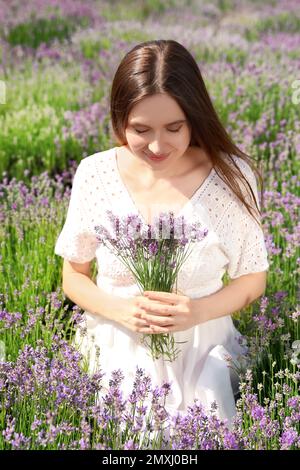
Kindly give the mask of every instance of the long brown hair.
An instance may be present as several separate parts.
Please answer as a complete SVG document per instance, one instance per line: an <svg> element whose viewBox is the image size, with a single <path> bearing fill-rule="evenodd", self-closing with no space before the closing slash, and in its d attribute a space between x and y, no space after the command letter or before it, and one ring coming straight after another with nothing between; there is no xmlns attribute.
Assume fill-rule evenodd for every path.
<svg viewBox="0 0 300 470"><path fill-rule="evenodd" d="M257 201L249 183L231 156L234 155L245 161L258 176L261 187L261 198L263 203L263 179L258 169L254 166L251 158L236 146L223 126L215 110L207 90L198 66L190 52L179 43L173 40L152 40L138 44L124 56L116 71L111 87L110 104L111 122L117 141L122 145L127 143L125 132L130 111L141 99L159 93L166 93L176 101L185 114L191 127L191 140L190 144L203 148L209 157L217 174L229 187L246 208L250 215L261 225L261 221L255 217L252 213L261 215ZM245 197L237 181L241 182L247 190L247 196ZM232 164L228 164L219 152L227 154ZM256 213L253 205L248 203L246 199L250 195L256 206Z"/></svg>

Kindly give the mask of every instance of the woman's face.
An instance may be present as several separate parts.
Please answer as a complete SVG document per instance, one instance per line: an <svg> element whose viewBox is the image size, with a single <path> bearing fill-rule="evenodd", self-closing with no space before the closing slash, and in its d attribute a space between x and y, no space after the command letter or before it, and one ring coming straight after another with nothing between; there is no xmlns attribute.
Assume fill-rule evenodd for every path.
<svg viewBox="0 0 300 470"><path fill-rule="evenodd" d="M132 154L145 162L154 169L160 169L172 165L180 159L185 153L190 144L191 136L191 131L190 126L183 111L174 99L169 94L157 94L145 98L135 105L131 111L128 118L128 124L125 131L128 146ZM163 156L168 155L167 159L157 160L152 160L150 156Z"/></svg>

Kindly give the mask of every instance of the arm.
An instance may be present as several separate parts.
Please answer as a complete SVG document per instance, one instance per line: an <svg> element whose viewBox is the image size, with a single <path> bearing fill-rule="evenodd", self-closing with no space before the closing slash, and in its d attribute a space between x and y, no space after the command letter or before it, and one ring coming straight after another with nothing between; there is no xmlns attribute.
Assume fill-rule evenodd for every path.
<svg viewBox="0 0 300 470"><path fill-rule="evenodd" d="M65 258L63 272L63 290L67 297L75 303L81 308L97 316L101 316L109 320L112 320L135 332L141 332L146 329L148 333L149 324L141 318L142 310L137 307L138 296L128 299L112 295L99 288L91 279L90 262L79 264L80 263L69 262Z"/></svg>
<svg viewBox="0 0 300 470"><path fill-rule="evenodd" d="M94 314L102 316L109 319L115 319L113 311L114 297L98 287L91 279L84 274L78 273L73 273L68 275L63 284L63 290L66 296L81 308Z"/></svg>
<svg viewBox="0 0 300 470"><path fill-rule="evenodd" d="M199 324L231 314L247 306L264 293L266 286L266 271L241 276L219 291L210 295L196 299L192 299L184 295L182 296L175 293L171 293L151 291L145 291L143 296L149 299L145 302L140 302L144 311L141 318L147 320L153 329L150 333L166 333L185 330ZM159 304L149 303L149 300L159 302Z"/></svg>
<svg viewBox="0 0 300 470"><path fill-rule="evenodd" d="M114 305L115 297L102 290L95 284L91 278L91 262L80 264L64 260L63 271L63 283L62 287L66 296L81 308L95 314L103 316L110 319L113 319L115 310Z"/></svg>
<svg viewBox="0 0 300 470"><path fill-rule="evenodd" d="M266 287L267 271L254 273L245 275L233 280L228 286L224 287L219 291L215 293L198 299L194 299L196 309L194 310L201 312L201 323L224 316L233 314L235 312L247 306L259 297L264 294Z"/></svg>

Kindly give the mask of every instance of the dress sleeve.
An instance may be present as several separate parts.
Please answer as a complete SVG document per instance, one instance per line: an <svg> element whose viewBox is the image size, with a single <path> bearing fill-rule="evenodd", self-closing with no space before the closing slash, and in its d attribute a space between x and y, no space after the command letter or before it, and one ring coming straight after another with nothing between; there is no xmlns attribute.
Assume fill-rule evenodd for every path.
<svg viewBox="0 0 300 470"><path fill-rule="evenodd" d="M223 242L227 256L229 260L227 268L227 271L231 279L235 279L243 275L265 271L269 269L268 255L265 242L263 230L249 213L243 204L235 197L234 201L228 208L221 229L223 236ZM242 162L240 167L251 186L260 210L260 204L258 196L257 184L255 176L248 163ZM260 220L259 215L256 210L255 216ZM245 193L247 201L252 201ZM255 207L254 203L251 204Z"/></svg>
<svg viewBox="0 0 300 470"><path fill-rule="evenodd" d="M89 194L90 186L88 178L87 169L84 161L81 161L74 175L70 199L65 222L56 242L54 253L68 260L79 263L84 263L90 261L95 258L95 254L97 246L97 239L91 228L90 219Z"/></svg>

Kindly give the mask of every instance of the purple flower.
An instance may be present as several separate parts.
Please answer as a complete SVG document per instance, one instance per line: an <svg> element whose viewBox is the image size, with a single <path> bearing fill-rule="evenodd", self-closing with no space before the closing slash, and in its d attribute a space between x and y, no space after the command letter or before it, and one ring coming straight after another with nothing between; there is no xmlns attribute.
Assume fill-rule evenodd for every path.
<svg viewBox="0 0 300 470"><path fill-rule="evenodd" d="M126 442L125 442L124 446L124 450L134 450L138 449L138 445L135 443L133 439L131 439Z"/></svg>
<svg viewBox="0 0 300 470"><path fill-rule="evenodd" d="M259 405L256 405L251 411L251 416L256 420L261 420L264 416L265 412L263 407Z"/></svg>
<svg viewBox="0 0 300 470"><path fill-rule="evenodd" d="M224 446L226 449L237 450L239 449L239 444L236 436L231 432L226 430L224 434L223 440Z"/></svg>
<svg viewBox="0 0 300 470"><path fill-rule="evenodd" d="M151 242L148 248L149 252L151 256L155 256L157 254L158 250L158 242L156 241L152 242Z"/></svg>
<svg viewBox="0 0 300 470"><path fill-rule="evenodd" d="M280 450L286 450L290 449L293 444L298 440L298 432L294 429L291 428L284 431L280 439L280 446L281 444Z"/></svg>
<svg viewBox="0 0 300 470"><path fill-rule="evenodd" d="M287 406L293 409L299 409L300 405L300 397L298 396L292 396L294 397L290 397L287 401Z"/></svg>
<svg viewBox="0 0 300 470"><path fill-rule="evenodd" d="M171 293L181 267L190 254L189 249L191 244L200 242L207 236L208 230L203 228L201 223L197 222L185 226L185 235L177 236L178 220L175 220L172 212L160 214L155 220L153 225L144 226L143 222L138 215L132 214L121 217L115 214L111 210L107 210L107 220L109 224L109 228L99 225L94 226L96 237L100 243L113 252L115 256L121 260L131 273L142 291L151 290L170 292ZM145 335L141 340L143 344L150 348L153 358L165 357L170 361L175 360L179 352L175 347L175 341L173 336L168 334ZM180 221L183 226L185 221L181 216ZM186 232L190 233L190 238L187 237Z"/></svg>

